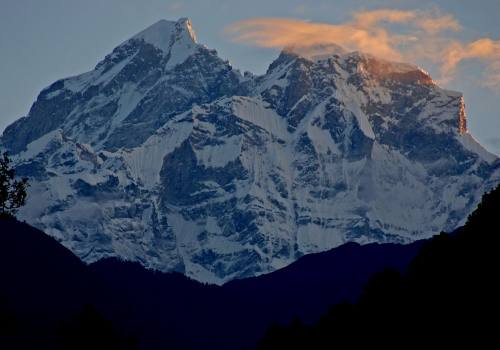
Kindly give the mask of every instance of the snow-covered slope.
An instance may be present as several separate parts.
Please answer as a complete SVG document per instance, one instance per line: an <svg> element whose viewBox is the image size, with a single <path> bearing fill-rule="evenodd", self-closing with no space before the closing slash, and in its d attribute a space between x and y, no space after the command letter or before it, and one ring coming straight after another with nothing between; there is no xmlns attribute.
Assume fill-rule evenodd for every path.
<svg viewBox="0 0 500 350"><path fill-rule="evenodd" d="M426 72L410 64L389 62L357 52L346 52L335 46L331 53L308 56L288 48L272 63L264 76L242 76L212 50L198 44L188 19L159 22L115 48L93 71L58 81L41 92L28 115L7 128L0 143L14 155L18 174L31 177L30 200L19 216L53 236L88 262L115 255L164 271L178 270L196 279L215 283L265 273L287 265L304 254L326 250L348 241L366 242L408 242L460 226L484 193L500 181L500 160L482 148L467 131L463 95L438 88Z"/></svg>

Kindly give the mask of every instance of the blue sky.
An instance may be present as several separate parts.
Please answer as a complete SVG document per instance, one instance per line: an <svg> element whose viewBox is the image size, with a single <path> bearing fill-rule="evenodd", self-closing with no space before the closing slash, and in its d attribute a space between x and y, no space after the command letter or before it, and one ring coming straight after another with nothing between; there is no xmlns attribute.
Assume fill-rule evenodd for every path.
<svg viewBox="0 0 500 350"><path fill-rule="evenodd" d="M199 42L218 50L221 56L230 60L235 67L261 74L279 53L278 47L267 48L249 43L236 42L224 29L239 21L262 17L276 17L302 20L307 23L326 23L335 25L351 21L354 13L382 9L405 11L416 11L417 19L424 15L450 16L460 24L461 30L448 33L450 39L468 43L485 37L496 42L500 39L500 0L443 0L439 1L417 0L400 1L394 0L255 0L251 1L227 0L193 0L177 1L155 0L89 0L83 1L61 0L0 0L0 131L20 116L26 115L38 92L59 78L75 75L89 70L118 44L160 19L191 18ZM486 61L472 57L459 62L454 69L452 79L448 79L443 87L464 92L468 117L469 131L489 150L500 155L500 85L486 86L485 82L498 72L499 57L490 57ZM440 66L428 60L415 57L415 61L437 78L441 73Z"/></svg>

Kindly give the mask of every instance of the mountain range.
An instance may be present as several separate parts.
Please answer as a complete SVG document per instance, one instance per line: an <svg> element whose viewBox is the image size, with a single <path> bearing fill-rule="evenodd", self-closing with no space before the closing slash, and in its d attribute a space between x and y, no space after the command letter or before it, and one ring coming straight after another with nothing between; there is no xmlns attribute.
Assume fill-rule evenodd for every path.
<svg viewBox="0 0 500 350"><path fill-rule="evenodd" d="M327 54L310 55L293 48L285 48L264 75L242 74L214 51L198 43L190 21L184 18L174 22L161 20L118 46L90 72L60 80L43 89L27 115L8 126L0 139L0 147L12 154L18 175L30 177L29 202L19 213L19 218L51 235L88 264L110 256L137 262L151 269L179 272L199 281L220 284L232 280L264 274L285 267L304 255L328 250L346 243L409 243L444 231L451 232L462 224L478 203L482 194L500 182L500 160L477 143L467 129L463 94L439 88L426 71L412 64L392 62L359 52L348 52L336 46Z"/></svg>

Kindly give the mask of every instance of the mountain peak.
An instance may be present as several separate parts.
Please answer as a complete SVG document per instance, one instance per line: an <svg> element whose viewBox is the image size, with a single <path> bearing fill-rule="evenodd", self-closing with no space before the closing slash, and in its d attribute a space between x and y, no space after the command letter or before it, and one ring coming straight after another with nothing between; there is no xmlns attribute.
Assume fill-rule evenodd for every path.
<svg viewBox="0 0 500 350"><path fill-rule="evenodd" d="M187 18L181 18L177 21L170 21L162 19L153 24L137 34L130 39L142 40L160 49L166 53L170 53L172 46L176 43L181 43L182 46L193 47L197 44L195 32L192 27L191 21Z"/></svg>
<svg viewBox="0 0 500 350"><path fill-rule="evenodd" d="M196 34L192 26L192 23L190 19L186 17L182 17L184 18L180 18L177 22L178 25L185 29L185 30L189 35L193 42L197 43Z"/></svg>
<svg viewBox="0 0 500 350"><path fill-rule="evenodd" d="M317 44L315 45L299 46L291 45L284 48L283 51L286 53L292 53L312 61L316 61L324 59L330 57L334 55L343 55L347 53L347 50L340 46L336 44Z"/></svg>
<svg viewBox="0 0 500 350"><path fill-rule="evenodd" d="M436 85L429 73L418 66L414 64L387 60L383 58L367 53L358 51L349 51L341 46L333 44L326 44L304 45L297 46L293 45L287 46L282 50L281 54L270 66L270 70L287 63L294 58L299 57L313 63L317 63L329 59L333 59L340 64L347 64L355 69L350 73L357 73L380 80L385 80L398 81L404 84L410 83L412 84L416 83L426 85Z"/></svg>

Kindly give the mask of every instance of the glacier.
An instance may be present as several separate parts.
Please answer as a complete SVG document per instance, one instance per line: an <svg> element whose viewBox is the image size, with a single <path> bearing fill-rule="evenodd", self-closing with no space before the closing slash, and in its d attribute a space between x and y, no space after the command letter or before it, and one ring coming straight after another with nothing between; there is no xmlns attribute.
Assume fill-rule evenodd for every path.
<svg viewBox="0 0 500 350"><path fill-rule="evenodd" d="M183 18L177 21L161 20L116 47L90 72L57 81L42 91L28 113L7 128L0 139L0 146L12 155L18 175L30 177L29 202L19 213L19 217L54 237L88 263L110 256L138 262L151 269L181 272L199 281L220 284L230 280L263 274L284 267L305 254L324 251L348 242L410 242L461 226L483 194L500 182L500 159L483 148L467 130L463 94L440 88L424 70L412 64L392 62L359 52L348 52L336 46L330 54L308 56L298 49L286 47L263 75L242 74L214 51L197 42L190 20Z"/></svg>

